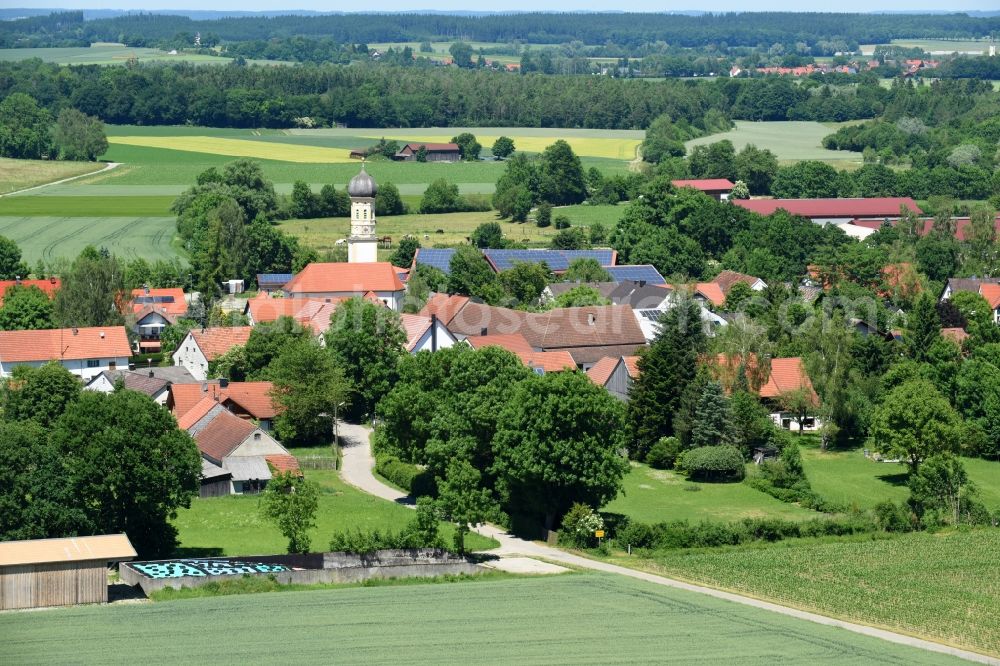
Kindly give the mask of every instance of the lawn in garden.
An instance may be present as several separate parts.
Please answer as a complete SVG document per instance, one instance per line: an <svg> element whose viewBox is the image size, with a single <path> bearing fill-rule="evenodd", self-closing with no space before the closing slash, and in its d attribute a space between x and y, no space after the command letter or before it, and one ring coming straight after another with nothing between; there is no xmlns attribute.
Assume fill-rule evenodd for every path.
<svg viewBox="0 0 1000 666"><path fill-rule="evenodd" d="M99 606L0 615L0 635L5 635L4 655L12 663L89 663L163 661L179 664L204 663L209 656L229 662L466 664L471 663L679 663L938 664L959 663L956 659L694 593L609 574L588 574L511 578L469 583L412 585L255 594L112 606Z"/></svg>
<svg viewBox="0 0 1000 666"><path fill-rule="evenodd" d="M261 518L258 495L235 495L193 500L191 508L180 510L173 524L178 528L180 545L184 556L275 554L286 552L287 541L275 526ZM366 530L399 531L416 515L411 509L364 493L344 483L334 469L306 469L306 477L320 484L321 490L317 527L310 532L313 550L325 551L334 532L358 529ZM465 542L470 549L488 549L498 545L494 540L470 533ZM450 542L453 532L452 525L442 524L442 536Z"/></svg>
<svg viewBox="0 0 1000 666"><path fill-rule="evenodd" d="M780 518L788 520L804 520L823 516L819 513L777 500L743 483L702 483L690 482L682 475L674 471L654 469L646 465L634 463L625 479L621 495L615 500L604 507L605 511L624 514L635 521L649 523L678 520L731 522L749 518Z"/></svg>

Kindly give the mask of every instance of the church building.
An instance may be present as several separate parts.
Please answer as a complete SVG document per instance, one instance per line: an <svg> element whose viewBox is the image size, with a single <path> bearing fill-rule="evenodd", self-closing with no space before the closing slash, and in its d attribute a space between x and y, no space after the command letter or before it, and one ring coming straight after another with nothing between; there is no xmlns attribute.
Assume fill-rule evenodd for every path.
<svg viewBox="0 0 1000 666"><path fill-rule="evenodd" d="M377 192L377 186L374 180L362 166L361 172L350 180L347 190L351 200L351 229L348 241L348 263L373 263L377 261L378 239L376 235L376 223L374 205L374 199Z"/></svg>

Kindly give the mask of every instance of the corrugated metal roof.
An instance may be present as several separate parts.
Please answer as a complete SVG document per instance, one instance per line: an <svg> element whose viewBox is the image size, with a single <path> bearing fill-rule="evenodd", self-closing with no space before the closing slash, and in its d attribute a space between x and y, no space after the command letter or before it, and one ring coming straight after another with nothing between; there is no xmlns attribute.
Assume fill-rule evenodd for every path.
<svg viewBox="0 0 1000 666"><path fill-rule="evenodd" d="M269 480L273 477L264 456L234 456L223 459L223 468L232 473L232 477L234 481L256 480Z"/></svg>
<svg viewBox="0 0 1000 666"><path fill-rule="evenodd" d="M0 566L11 566L54 562L115 561L129 560L136 557L136 552L125 534L106 535L0 542Z"/></svg>

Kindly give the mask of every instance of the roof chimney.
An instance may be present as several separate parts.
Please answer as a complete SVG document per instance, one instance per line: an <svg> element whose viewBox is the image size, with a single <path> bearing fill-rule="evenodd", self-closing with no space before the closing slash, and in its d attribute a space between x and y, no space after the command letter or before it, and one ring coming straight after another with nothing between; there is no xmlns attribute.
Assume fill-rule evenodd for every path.
<svg viewBox="0 0 1000 666"><path fill-rule="evenodd" d="M207 392L208 388L208 384L207 382L203 382L202 385L202 392Z"/></svg>
<svg viewBox="0 0 1000 666"><path fill-rule="evenodd" d="M74 327L70 330L72 330L72 333L75 337L78 333L78 328L76 327Z"/></svg>
<svg viewBox="0 0 1000 666"><path fill-rule="evenodd" d="M54 276L53 276L49 278L50 283L52 284L56 284L57 278Z"/></svg>
<svg viewBox="0 0 1000 666"><path fill-rule="evenodd" d="M226 378L219 378L218 383L219 381L219 387L223 389L227 388L230 381Z"/></svg>
<svg viewBox="0 0 1000 666"><path fill-rule="evenodd" d="M104 339L105 337L105 333L104 331L100 331L99 335L101 339Z"/></svg>
<svg viewBox="0 0 1000 666"><path fill-rule="evenodd" d="M486 336L488 333L488 328L486 327L482 327L481 330L480 335L482 336Z"/></svg>
<svg viewBox="0 0 1000 666"><path fill-rule="evenodd" d="M592 326L595 325L596 319L596 315L593 313L588 313L588 324Z"/></svg>

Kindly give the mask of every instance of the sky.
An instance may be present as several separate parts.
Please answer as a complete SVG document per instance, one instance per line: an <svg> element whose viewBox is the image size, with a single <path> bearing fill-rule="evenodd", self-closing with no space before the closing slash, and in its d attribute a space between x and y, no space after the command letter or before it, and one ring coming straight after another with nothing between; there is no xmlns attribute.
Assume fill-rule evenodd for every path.
<svg viewBox="0 0 1000 666"><path fill-rule="evenodd" d="M364 3L322 0L214 0L209 7L187 0L177 0L173 3L162 0L21 0L8 0L9 6L26 7L54 7L73 9L123 9L153 11L158 9L183 7L191 9L256 11L298 9L324 11L409 11L424 10L451 11L462 10L480 11L487 9L510 11L604 11L617 8L614 3L598 0L507 0L501 6L462 0L368 0ZM939 0L841 0L835 3L804 4L799 0L767 0L761 3L749 4L743 0L630 0L628 11L650 11L661 12L691 10L710 11L832 11L855 12L890 11L930 11L996 10L999 3L995 0L956 0L944 3Z"/></svg>

